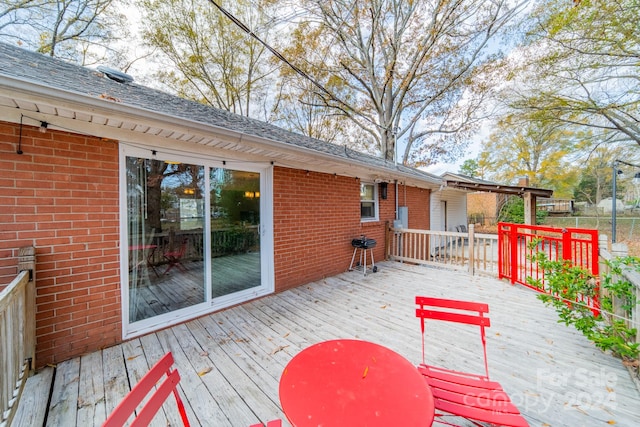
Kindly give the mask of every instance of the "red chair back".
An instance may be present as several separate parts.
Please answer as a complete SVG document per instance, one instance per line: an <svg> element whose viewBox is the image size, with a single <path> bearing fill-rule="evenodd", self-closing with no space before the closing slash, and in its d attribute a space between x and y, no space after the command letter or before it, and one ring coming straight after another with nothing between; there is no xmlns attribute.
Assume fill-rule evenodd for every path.
<svg viewBox="0 0 640 427"><path fill-rule="evenodd" d="M422 350L423 364L425 364L425 343L424 339L425 327L425 319L430 319L460 323L479 326L484 356L484 362L486 378L489 378L486 348L486 341L485 328L490 326L490 319L484 315L489 312L488 304L483 303L418 296L415 301L419 308L416 308L416 317L420 318L421 323L422 341Z"/></svg>
<svg viewBox="0 0 640 427"><path fill-rule="evenodd" d="M124 426L133 413L138 409L136 418L131 422L130 426L147 426L154 417L170 394L174 394L181 418L186 427L190 426L183 403L177 389L180 378L178 371L172 368L174 361L171 351L162 357L140 380L117 406L103 424L103 427L119 427ZM139 409L140 403L150 394L148 401ZM165 373L166 377L162 382L158 383ZM157 385L156 391L152 390Z"/></svg>

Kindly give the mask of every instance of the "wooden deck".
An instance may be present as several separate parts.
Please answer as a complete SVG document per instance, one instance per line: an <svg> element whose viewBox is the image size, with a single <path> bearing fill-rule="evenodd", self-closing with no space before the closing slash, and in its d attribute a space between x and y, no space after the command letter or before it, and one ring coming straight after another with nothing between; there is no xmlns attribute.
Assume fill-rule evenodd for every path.
<svg viewBox="0 0 640 427"><path fill-rule="evenodd" d="M98 426L134 383L167 351L172 351L182 377L181 392L193 425L245 427L256 422L285 417L279 405L278 382L286 363L300 350L319 341L338 338L358 338L382 344L398 352L417 365L421 360L419 322L414 316L414 295L423 295L489 302L492 325L487 334L490 376L501 383L532 426L585 426L598 425L637 426L640 419L640 395L628 372L619 360L601 352L575 330L558 323L555 312L541 303L531 291L495 279L433 268L387 262L378 264L380 272L364 276L360 271L353 271L257 300L59 364L56 368L47 368L31 378L20 406L28 410L19 413L14 425L39 426L38 414L43 413L51 390L45 425L51 426ZM428 339L430 361L450 367L481 372L482 364L477 331L460 331L441 323L434 325ZM156 425L178 425L176 405L171 401L165 414L159 414Z"/></svg>

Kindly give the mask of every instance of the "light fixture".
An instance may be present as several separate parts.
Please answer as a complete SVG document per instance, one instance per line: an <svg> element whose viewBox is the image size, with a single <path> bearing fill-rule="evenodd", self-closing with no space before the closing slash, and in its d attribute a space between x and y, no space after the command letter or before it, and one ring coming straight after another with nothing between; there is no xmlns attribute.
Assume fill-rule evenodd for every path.
<svg viewBox="0 0 640 427"><path fill-rule="evenodd" d="M184 194L189 195L193 195L195 194L195 190L192 188L186 188L183 190Z"/></svg>
<svg viewBox="0 0 640 427"><path fill-rule="evenodd" d="M40 123L39 132L42 133L46 133L46 131L48 127L48 122L44 121L41 121Z"/></svg>
<svg viewBox="0 0 640 427"><path fill-rule="evenodd" d="M381 199L386 200L387 198L387 190L388 184L385 182L381 182L379 183Z"/></svg>

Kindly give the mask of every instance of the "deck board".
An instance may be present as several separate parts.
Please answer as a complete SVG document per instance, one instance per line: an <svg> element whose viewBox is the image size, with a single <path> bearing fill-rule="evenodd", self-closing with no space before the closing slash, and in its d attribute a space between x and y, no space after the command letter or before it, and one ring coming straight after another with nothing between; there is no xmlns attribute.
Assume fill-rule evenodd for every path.
<svg viewBox="0 0 640 427"><path fill-rule="evenodd" d="M578 332L559 323L554 309L543 305L532 291L484 276L470 276L466 273L391 262L379 263L379 273L364 275L356 270L240 305L88 355L57 365L48 425L97 425L138 379L167 351L172 351L182 377L180 388L192 425L219 426L247 426L256 422L285 417L280 408L278 396L279 379L287 362L302 349L317 342L338 338L355 338L373 341L391 348L416 364L422 359L419 322L415 317L414 295L426 295L487 302L490 307L491 326L487 334L490 377L500 382L532 426L569 426L607 424L635 427L640 419L640 396L628 372L617 359L599 350ZM483 372L478 333L443 323L427 325L427 357L430 362L458 369ZM155 425L179 425L173 398L169 400Z"/></svg>

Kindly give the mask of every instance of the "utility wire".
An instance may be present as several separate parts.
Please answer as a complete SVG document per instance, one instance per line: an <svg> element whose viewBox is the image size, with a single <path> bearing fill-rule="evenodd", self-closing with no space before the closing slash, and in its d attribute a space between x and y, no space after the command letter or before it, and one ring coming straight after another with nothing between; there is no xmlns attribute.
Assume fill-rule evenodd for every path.
<svg viewBox="0 0 640 427"><path fill-rule="evenodd" d="M350 105L338 98L332 93L300 68L293 64L279 52L264 41L249 28L237 18L214 0L208 0L212 4L223 14L241 29L261 44L275 56L287 65L299 75L311 82L315 86L333 100L345 107L346 110L351 111L357 114L361 117L375 126L380 127L380 125L376 123L369 118L356 112Z"/></svg>

